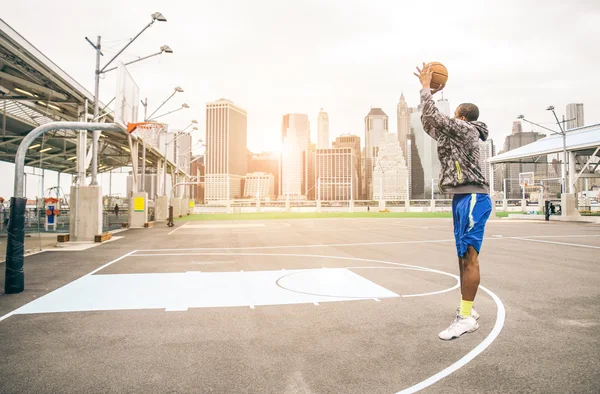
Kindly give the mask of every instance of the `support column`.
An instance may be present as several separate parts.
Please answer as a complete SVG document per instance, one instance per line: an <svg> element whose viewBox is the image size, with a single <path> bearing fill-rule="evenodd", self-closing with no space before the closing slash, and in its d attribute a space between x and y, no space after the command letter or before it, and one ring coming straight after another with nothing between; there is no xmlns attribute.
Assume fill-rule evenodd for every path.
<svg viewBox="0 0 600 394"><path fill-rule="evenodd" d="M177 197L173 197L171 200L171 205L173 208L173 216L174 218L178 218L181 214L181 198Z"/></svg>
<svg viewBox="0 0 600 394"><path fill-rule="evenodd" d="M142 161L141 182L141 191L147 192L146 191L145 185L146 175L146 151L145 142L142 142Z"/></svg>
<svg viewBox="0 0 600 394"><path fill-rule="evenodd" d="M87 186L75 185L71 187L70 202L70 236L73 241L78 241L93 242L96 235L102 234L102 189L100 185L93 185Z"/></svg>
<svg viewBox="0 0 600 394"><path fill-rule="evenodd" d="M148 206L147 202L148 196L146 192L133 192L129 200L129 228L144 228L144 226L148 220Z"/></svg>
<svg viewBox="0 0 600 394"><path fill-rule="evenodd" d="M489 188L490 196L492 204L492 210L490 216L491 219L497 219L496 210L496 204L497 198L494 187L494 165L492 164L490 165L489 182Z"/></svg>
<svg viewBox="0 0 600 394"><path fill-rule="evenodd" d="M168 218L168 199L166 195L161 195L156 198L155 207L155 217L157 221L166 221Z"/></svg>
<svg viewBox="0 0 600 394"><path fill-rule="evenodd" d="M576 168L576 154L573 152L568 152L569 159L568 162L568 192L571 194L575 194L577 193L575 181L577 175Z"/></svg>

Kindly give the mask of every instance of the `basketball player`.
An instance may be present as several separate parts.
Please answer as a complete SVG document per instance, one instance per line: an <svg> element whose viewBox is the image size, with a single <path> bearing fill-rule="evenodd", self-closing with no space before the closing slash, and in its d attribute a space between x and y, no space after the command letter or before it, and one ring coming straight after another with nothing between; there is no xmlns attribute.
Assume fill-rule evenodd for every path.
<svg viewBox="0 0 600 394"><path fill-rule="evenodd" d="M440 339L449 340L477 330L479 315L472 307L480 281L478 256L482 245L485 226L492 209L492 203L489 194L489 186L482 173L479 162L480 154L479 139L485 141L488 136L488 128L483 122L478 122L479 110L474 104L462 104L456 109L454 119L438 111L432 98L432 94L444 88L443 84L432 92L430 87L433 73L431 67L423 63L423 69L417 69L422 88L420 93L422 109L421 119L425 132L438 142L438 155L441 166L439 189L444 193L453 195L452 207L454 230L460 275L461 301L456 317L450 326L439 334Z"/></svg>

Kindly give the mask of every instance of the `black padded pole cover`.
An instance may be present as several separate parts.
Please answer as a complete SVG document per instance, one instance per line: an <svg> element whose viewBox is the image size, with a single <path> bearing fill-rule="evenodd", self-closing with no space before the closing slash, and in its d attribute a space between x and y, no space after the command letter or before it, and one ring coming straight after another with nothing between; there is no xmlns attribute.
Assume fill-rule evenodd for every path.
<svg viewBox="0 0 600 394"><path fill-rule="evenodd" d="M21 198L11 197L6 256L5 294L21 293L24 289L24 273L23 269L24 257L24 233L26 198Z"/></svg>

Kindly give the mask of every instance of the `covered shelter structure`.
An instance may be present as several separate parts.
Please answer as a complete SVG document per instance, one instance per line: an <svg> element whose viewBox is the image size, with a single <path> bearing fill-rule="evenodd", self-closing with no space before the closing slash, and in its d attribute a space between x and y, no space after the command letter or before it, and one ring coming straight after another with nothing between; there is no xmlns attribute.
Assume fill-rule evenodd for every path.
<svg viewBox="0 0 600 394"><path fill-rule="evenodd" d="M141 129L132 133L118 125L110 107L114 99L106 104L100 103L98 116L94 118L94 96L10 26L0 19L0 161L15 163L15 193L11 199L11 205L7 247L7 275L13 275L6 282L7 293L23 291L22 275L24 216L26 200L23 190L24 165L74 175L68 200L70 240L75 241L92 241L103 232L103 190L97 183L87 184L88 175L123 167L132 167L133 180L130 195L126 196L130 207L135 204L136 209L129 209L129 226L144 227L148 219L148 203L156 200L155 220L167 220L168 210L167 175L170 171L172 184L191 178L179 165L176 154L171 158L167 154L168 126L163 124L153 130ZM94 169L90 130L105 130L100 134L97 165ZM147 172L156 174L156 187L151 196L143 190ZM14 280L19 274L22 279Z"/></svg>
<svg viewBox="0 0 600 394"><path fill-rule="evenodd" d="M563 173L563 184L561 196L562 216L579 216L577 207L579 198L585 199L587 196L581 193L594 184L600 185L600 124L589 126L568 130L565 135L555 134L518 148L498 155L489 159L491 176L493 180L494 167L501 164L518 163L543 163L548 162L548 155L563 155L566 151L566 160L562 157Z"/></svg>
<svg viewBox="0 0 600 394"><path fill-rule="evenodd" d="M17 150L22 140L35 128L53 122L97 122L114 123L113 111L110 107L114 100L106 104L100 102L100 113L97 119L93 119L93 95L0 18L0 160L14 163ZM106 172L123 167L133 167L134 186L137 174L142 175L140 185L145 178L139 171L159 174L166 171L184 178L188 175L176 165L175 160L165 158L164 152L165 136L140 132L129 134L124 131L103 131L100 136L98 156L98 173ZM44 134L34 141L27 151L24 165L74 175L74 184L83 186L91 172L91 134L75 130L58 129ZM167 195L164 185L157 185L155 195ZM167 177L157 176L158 184Z"/></svg>

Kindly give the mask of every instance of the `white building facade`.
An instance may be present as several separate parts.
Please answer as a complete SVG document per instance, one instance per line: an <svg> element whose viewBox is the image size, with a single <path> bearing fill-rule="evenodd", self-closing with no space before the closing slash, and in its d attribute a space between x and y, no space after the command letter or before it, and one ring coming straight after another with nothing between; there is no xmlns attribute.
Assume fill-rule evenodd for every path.
<svg viewBox="0 0 600 394"><path fill-rule="evenodd" d="M258 172L256 173L248 173L245 178L244 192L244 196L249 197L255 198L259 198L262 200L268 199L274 195L274 176L271 174Z"/></svg>
<svg viewBox="0 0 600 394"><path fill-rule="evenodd" d="M207 103L206 114L205 197L206 204L222 203L242 196L241 182L247 171L247 112L230 101L225 99L221 99L215 102Z"/></svg>
<svg viewBox="0 0 600 394"><path fill-rule="evenodd" d="M374 159L377 155L377 151L382 140L382 136L388 132L388 117L381 108L372 108L368 115L365 118L365 194L367 199L373 199L373 194L372 179L373 175Z"/></svg>
<svg viewBox="0 0 600 394"><path fill-rule="evenodd" d="M581 103L572 103L568 104L566 109L567 115L566 114L567 120L566 130L582 127L584 126L584 105Z"/></svg>
<svg viewBox="0 0 600 394"><path fill-rule="evenodd" d="M317 192L317 199L327 201L347 201L357 199L357 193L359 189L359 169L355 167L358 162L357 157L357 152L352 148L334 148L330 149L316 149L316 161L315 172Z"/></svg>
<svg viewBox="0 0 600 394"><path fill-rule="evenodd" d="M380 146L373 171L373 199L387 201L403 201L409 198L409 175L403 151L401 147L396 134L387 133L383 135L383 141Z"/></svg>
<svg viewBox="0 0 600 394"><path fill-rule="evenodd" d="M488 160L494 156L495 156L495 147L492 139L485 141L479 141L480 147L480 167L485 178L489 185L490 183L490 172L491 166Z"/></svg>

